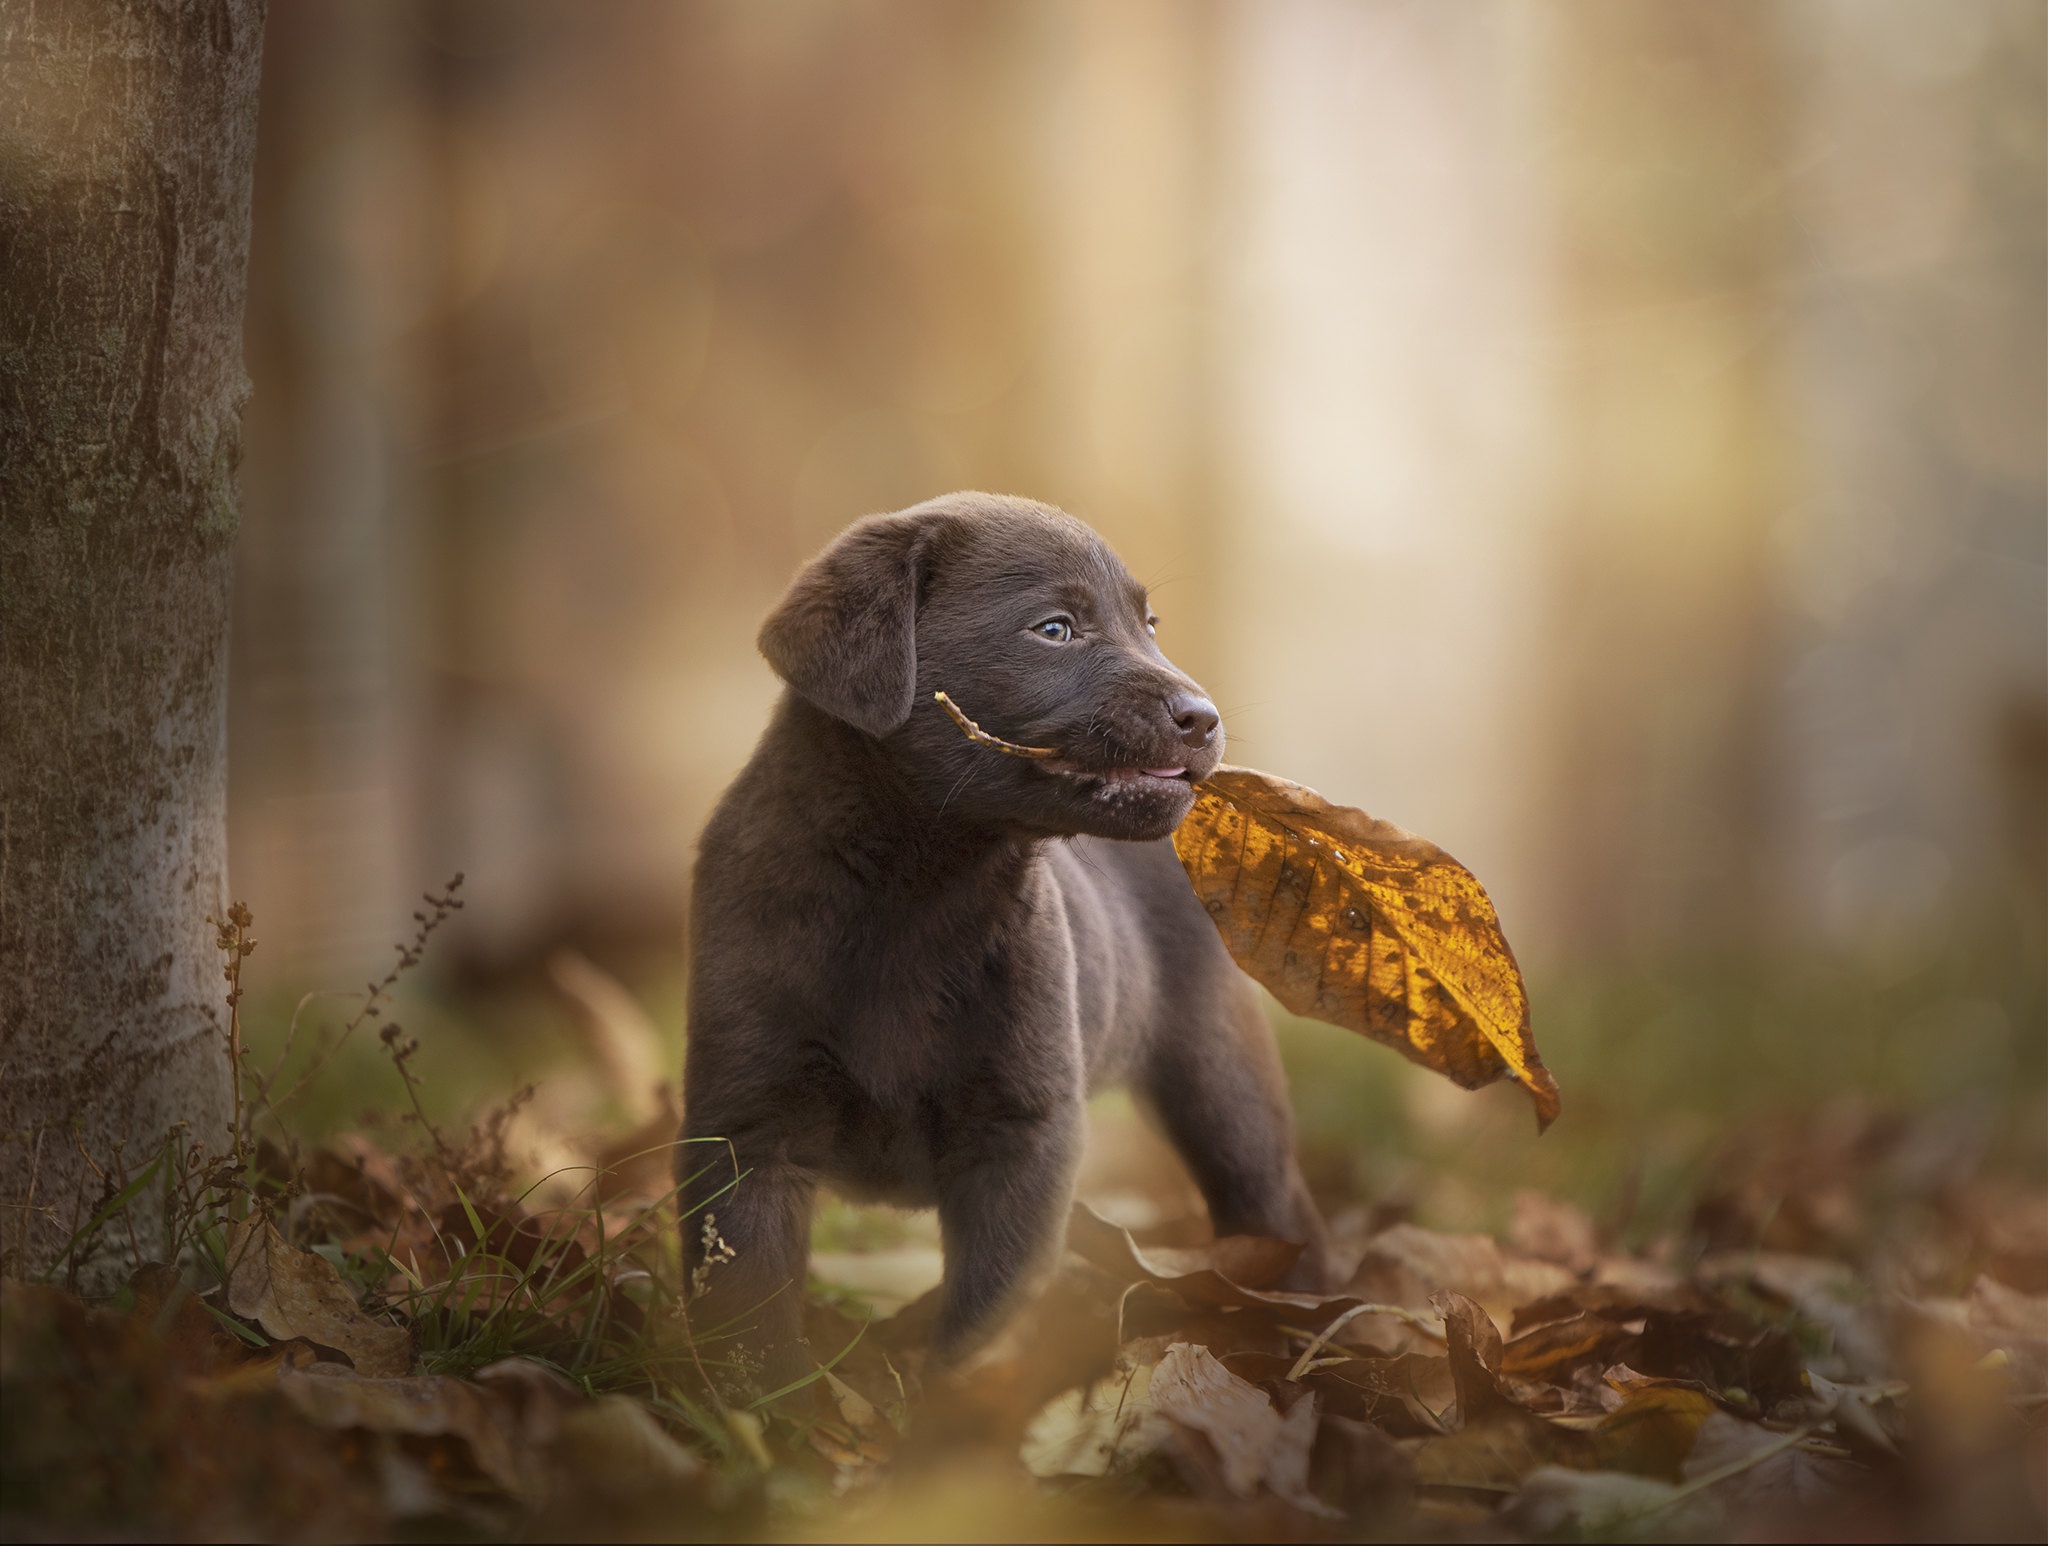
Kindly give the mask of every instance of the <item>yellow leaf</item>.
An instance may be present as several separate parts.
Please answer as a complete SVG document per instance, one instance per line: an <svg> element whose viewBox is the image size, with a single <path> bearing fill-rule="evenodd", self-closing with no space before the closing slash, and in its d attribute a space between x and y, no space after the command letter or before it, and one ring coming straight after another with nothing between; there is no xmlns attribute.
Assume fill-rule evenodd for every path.
<svg viewBox="0 0 2048 1546"><path fill-rule="evenodd" d="M1368 1035L1470 1089L1510 1076L1529 1090L1541 1129L1557 1117L1561 1097L1532 1040L1526 989L1489 897L1473 875L1435 845L1360 811L1328 802L1312 790L1255 770L1223 766L1197 787L1194 808L1175 834L1175 852L1235 960L1291 1011Z"/></svg>

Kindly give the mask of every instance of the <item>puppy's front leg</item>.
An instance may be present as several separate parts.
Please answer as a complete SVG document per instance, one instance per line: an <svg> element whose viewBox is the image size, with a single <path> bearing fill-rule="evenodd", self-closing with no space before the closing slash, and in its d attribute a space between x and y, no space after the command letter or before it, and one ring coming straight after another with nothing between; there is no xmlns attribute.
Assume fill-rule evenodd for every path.
<svg viewBox="0 0 2048 1546"><path fill-rule="evenodd" d="M1063 1238L1079 1144L1078 1111L1070 1116L996 1122L976 1133L940 1182L939 1209L945 1265L944 1294L932 1350L941 1365L956 1362L974 1349L994 1327L1001 1313L1027 1285L1037 1268L1047 1264Z"/></svg>
<svg viewBox="0 0 2048 1546"><path fill-rule="evenodd" d="M811 1178L797 1168L734 1144L731 1157L705 1162L715 1145L704 1142L685 1150L694 1169L683 1185L683 1239L691 1329L710 1357L722 1359L731 1348L738 1378L756 1372L763 1391L778 1388L810 1372L811 1364L802 1336L802 1295L813 1193Z"/></svg>

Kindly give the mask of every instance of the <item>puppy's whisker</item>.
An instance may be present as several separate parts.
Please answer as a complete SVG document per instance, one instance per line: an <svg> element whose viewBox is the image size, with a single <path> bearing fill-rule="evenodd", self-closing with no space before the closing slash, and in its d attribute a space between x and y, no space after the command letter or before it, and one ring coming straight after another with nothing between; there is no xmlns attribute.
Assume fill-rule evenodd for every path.
<svg viewBox="0 0 2048 1546"><path fill-rule="evenodd" d="M1098 875L1105 876L1107 872L1089 855L1088 851L1075 840L1075 836L1070 836L1065 840L1069 851L1086 867Z"/></svg>
<svg viewBox="0 0 2048 1546"><path fill-rule="evenodd" d="M934 819L935 822L942 819L946 809L952 799L976 771L976 764L971 761L944 798Z"/></svg>

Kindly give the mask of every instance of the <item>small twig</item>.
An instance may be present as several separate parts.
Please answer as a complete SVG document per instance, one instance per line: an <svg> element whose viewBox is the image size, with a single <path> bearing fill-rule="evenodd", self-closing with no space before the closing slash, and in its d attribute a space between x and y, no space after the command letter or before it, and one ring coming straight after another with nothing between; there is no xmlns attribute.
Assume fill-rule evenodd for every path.
<svg viewBox="0 0 2048 1546"><path fill-rule="evenodd" d="M35 1210L34 1198L38 1180L41 1148L48 1128L40 1125L36 1128L25 1198L20 1208L21 1225L16 1254L17 1261L25 1264L28 1253L28 1239L31 1217ZM54 1210L44 1210L54 1219Z"/></svg>
<svg viewBox="0 0 2048 1546"><path fill-rule="evenodd" d="M1001 739L984 731L957 706L944 691L934 692L934 698L972 742L1008 755L1033 760L1053 758L1059 755L1057 749L1027 747Z"/></svg>
<svg viewBox="0 0 2048 1546"><path fill-rule="evenodd" d="M1814 1438L1795 1446L1804 1452L1835 1459L1853 1459L1853 1451L1845 1447Z"/></svg>
<svg viewBox="0 0 2048 1546"><path fill-rule="evenodd" d="M1298 1381L1308 1369L1318 1352L1349 1322L1363 1314L1380 1310L1380 1306L1366 1302L1342 1313L1320 1332L1316 1334L1286 1375L1288 1381Z"/></svg>
<svg viewBox="0 0 2048 1546"><path fill-rule="evenodd" d="M458 871L447 884L441 897L428 892L422 897L432 913L414 911L413 918L419 926L410 944L395 945L399 960L379 981L366 984L366 998L360 1011L344 1025L338 1036L317 1055L314 1064L281 1096L268 1103L272 1118L333 1061L341 1046L366 1019L381 1016L380 1003L388 998L400 977L422 959L430 935L465 904L457 894L466 877ZM281 1060L269 1077L276 1079L283 1069Z"/></svg>
<svg viewBox="0 0 2048 1546"><path fill-rule="evenodd" d="M145 1260L139 1244L134 1222L132 1206L124 1206L121 1211L121 1218L130 1242L131 1255L135 1268L139 1270ZM122 1193L128 1191L130 1179L123 1159L124 1141L116 1140L113 1145L113 1160L116 1170L116 1177Z"/></svg>
<svg viewBox="0 0 2048 1546"><path fill-rule="evenodd" d="M230 1012L226 1035L231 1075L232 1120L231 1125L232 1155L238 1169L245 1164L245 1113L242 1092L243 1053L239 1005L243 995L242 966L244 958L256 948L256 941L247 935L254 917L245 903L235 902L228 907L226 920L208 917L207 921L216 925L217 947L224 955L223 976L229 985L226 1002Z"/></svg>
<svg viewBox="0 0 2048 1546"><path fill-rule="evenodd" d="M678 1294L675 1304L675 1311L681 1325L685 1344L692 1366L721 1418L729 1414L727 1405L715 1382L710 1377L701 1359L696 1337L688 1315L686 1285L685 1291Z"/></svg>
<svg viewBox="0 0 2048 1546"><path fill-rule="evenodd" d="M1304 1327L1284 1325L1283 1330L1306 1341L1312 1355L1318 1344L1326 1341L1355 1314L1381 1315L1403 1322L1419 1333L1440 1342L1447 1340L1442 1320L1424 1312L1418 1312L1398 1305L1367 1303L1345 1313L1321 1333L1312 1333Z"/></svg>
<svg viewBox="0 0 2048 1546"><path fill-rule="evenodd" d="M1134 1364L1122 1387L1112 1420L1116 1425L1110 1451L1105 1463L1106 1472L1113 1471L1124 1439L1135 1424L1125 1424L1123 1417L1124 1407L1139 1371L1138 1367Z"/></svg>
<svg viewBox="0 0 2048 1546"><path fill-rule="evenodd" d="M406 1036L398 1023L389 1021L381 1030L380 1039L404 1085L413 1108L414 1117L427 1134L444 1164L453 1162L456 1157L439 1129L428 1117L418 1095L419 1078L410 1071L409 1060L420 1048L418 1039Z"/></svg>

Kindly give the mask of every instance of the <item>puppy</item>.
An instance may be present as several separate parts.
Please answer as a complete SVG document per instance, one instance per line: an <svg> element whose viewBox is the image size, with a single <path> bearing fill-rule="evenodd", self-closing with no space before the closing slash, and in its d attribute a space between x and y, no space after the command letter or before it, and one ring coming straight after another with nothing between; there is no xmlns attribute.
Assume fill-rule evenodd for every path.
<svg viewBox="0 0 2048 1546"><path fill-rule="evenodd" d="M1090 1092L1124 1083L1178 1152L1204 1195L1217 1233L1273 1235L1305 1245L1289 1287L1323 1286L1325 1234L1293 1157L1291 1117L1277 1054L1260 1006L1189 887L1168 841L1225 744L1217 710L1157 648L1145 591L1092 530L1058 509L1016 498L964 492L854 524L801 573L760 631L759 648L787 684L767 731L706 825L694 878L683 1138L678 1165L696 1332L736 1334L774 1387L807 1371L800 1310L813 1188L821 1180L848 1197L939 1209L946 1269L932 1353L943 1364L970 1352L1060 1248ZM941 690L998 736L1059 753L1054 760L1022 760L970 742L932 697Z"/></svg>

